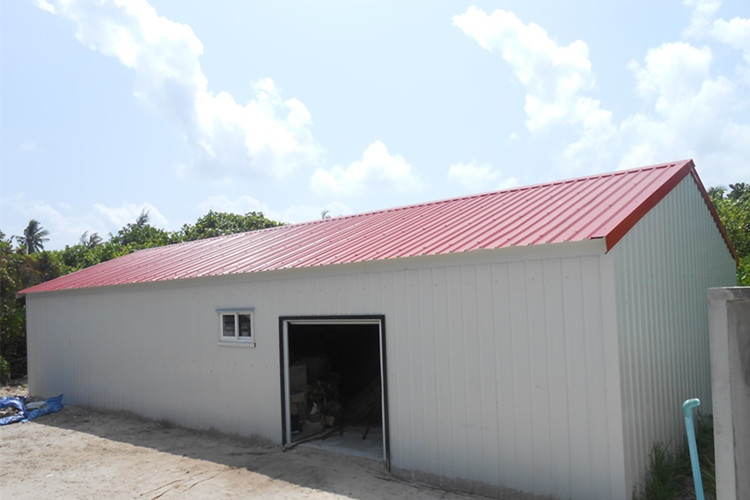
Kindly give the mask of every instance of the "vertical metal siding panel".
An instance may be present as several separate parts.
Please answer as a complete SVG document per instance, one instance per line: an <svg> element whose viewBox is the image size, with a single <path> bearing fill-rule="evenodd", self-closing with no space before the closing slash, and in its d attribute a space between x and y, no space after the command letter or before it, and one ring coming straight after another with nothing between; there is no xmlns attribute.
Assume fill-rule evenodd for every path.
<svg viewBox="0 0 750 500"><path fill-rule="evenodd" d="M591 437L589 441L592 477L590 491L604 498L609 494L611 478L609 434L606 401L607 392L605 335L603 331L604 320L602 316L602 291L600 287L600 257L583 257L582 262L582 274L588 279L583 291L583 321L586 348L585 360L588 377L587 381L588 391L587 412Z"/></svg>
<svg viewBox="0 0 750 500"><path fill-rule="evenodd" d="M513 341L510 317L512 292L510 284L509 266L506 262L492 265L492 285L494 316L493 336L495 340L494 361L497 373L496 384L496 393L498 437L497 445L499 457L499 470L498 481L502 484L515 486L517 482L517 472L518 462L515 455L517 433L514 412L515 402L513 398L515 385L514 370Z"/></svg>
<svg viewBox="0 0 750 500"><path fill-rule="evenodd" d="M654 431L655 435L669 435L670 429L680 424L679 416L671 420L657 417L659 415L668 415L675 410L670 404L672 400L670 394L677 383L677 378L673 374L671 367L676 366L678 361L675 357L674 341L669 336L656 334L659 356L656 362L658 379L663 381L656 393L658 403L655 407L656 413L655 417L656 423ZM652 241L652 252L656 255L666 256L674 254L676 249L674 246L675 238L657 238ZM656 311L659 332L665 332L675 327L679 332L684 330L680 325L682 320L681 315L676 316L670 320L667 316ZM668 234L670 230L669 212L665 210L659 210L654 213L654 226L657 234ZM665 293L662 298L664 311L677 311L681 309L679 295L674 293ZM669 281L673 283L677 276L673 274ZM668 264L661 266L666 268Z"/></svg>
<svg viewBox="0 0 750 500"><path fill-rule="evenodd" d="M501 473L499 461L500 424L498 418L498 411L497 386L503 382L498 377L498 370L499 360L496 356L497 341L503 342L499 328L496 335L492 286L493 288L492 266L488 264L476 267L476 303L477 325L479 337L477 366L479 370L479 378L478 385L480 393L479 409L480 407L479 424L481 431L481 480L490 483L498 480Z"/></svg>
<svg viewBox="0 0 750 500"><path fill-rule="evenodd" d="M42 312L47 304L43 295L32 296L26 298L27 320L27 354L29 389L30 394L40 396L47 396L47 379L54 370L54 358L50 355L53 350L52 339L47 338L49 329L44 319Z"/></svg>
<svg viewBox="0 0 750 500"><path fill-rule="evenodd" d="M425 360L425 344L424 337L432 334L424 330L423 326L425 322L420 305L420 296L427 293L419 280L419 270L407 270L403 273L405 277L404 304L406 308L406 320L407 330L404 341L408 346L406 353L408 360L408 379L405 385L409 387L410 391L408 398L409 434L405 436L409 449L409 460L420 459L425 456L425 443L429 441L425 433L424 425L425 401L425 387L428 382L423 376ZM404 401L405 406L408 401Z"/></svg>
<svg viewBox="0 0 750 500"><path fill-rule="evenodd" d="M486 465L482 459L483 442L482 427L482 409L483 397L481 381L480 361L481 357L480 340L481 332L478 324L479 314L477 299L477 271L475 265L466 265L461 267L461 300L460 304L461 316L461 335L465 346L463 363L465 374L463 381L466 400L465 406L466 418L466 449L472 451L465 465L466 478L477 481L486 480L485 469ZM486 315L486 310L481 312Z"/></svg>
<svg viewBox="0 0 750 500"><path fill-rule="evenodd" d="M82 347L76 343L81 341L76 337L82 335L82 324L85 320L92 321L87 310L73 307L66 307L66 312L60 311L60 316L61 326L69 322L74 324L75 328L71 331L58 330L55 326L51 326L51 330L56 336L56 340L55 344L60 356L56 364L56 375L60 377L59 382L61 385L61 392L76 393L68 390L76 385L75 375L75 371L86 365L77 364L77 360L73 351ZM85 404L90 401L85 391L85 386L81 384L81 401ZM82 346L87 346L84 341Z"/></svg>
<svg viewBox="0 0 750 500"><path fill-rule="evenodd" d="M546 313L544 299L544 284L543 261L531 261L526 264L526 302L528 306L527 313L531 383L530 393L531 397L532 452L534 493L549 494L548 487L551 483L549 475L552 468L550 458L550 418L548 373L547 328L545 319Z"/></svg>
<svg viewBox="0 0 750 500"><path fill-rule="evenodd" d="M88 349L94 350L94 355L99 355L101 351L95 343L95 332L101 331L101 326L99 321L100 311L97 306L102 298L96 297L93 302L94 308L87 307L79 308L70 307L61 320L72 323L76 326L71 331L67 331L62 343L63 358L71 368L65 371L64 384L70 388L78 386L82 402L86 404L92 404L97 398L96 391L92 390L90 377L80 376L87 364L85 359L90 355Z"/></svg>
<svg viewBox="0 0 750 500"><path fill-rule="evenodd" d="M50 354L52 350L51 339L46 338L48 334L49 329L44 320L42 313L47 303L42 295L30 295L26 300L27 328L27 365L29 385L29 391L31 395L46 395L47 390L46 381L50 373L54 370L53 366L54 360Z"/></svg>
<svg viewBox="0 0 750 500"><path fill-rule="evenodd" d="M453 438L451 430L455 426L452 416L451 407L452 403L450 389L452 375L450 369L451 348L450 343L451 333L448 322L449 306L448 280L446 268L435 268L433 272L435 291L435 321L436 375L437 395L436 402L437 408L438 434L432 438L437 441L438 447L439 467L436 472L438 475L450 477L453 466ZM418 463L411 465L416 467Z"/></svg>
<svg viewBox="0 0 750 500"><path fill-rule="evenodd" d="M627 268L633 271L617 278L617 286L625 286L629 292L629 312L619 308L626 317L632 328L628 330L623 326L623 334L628 336L632 339L629 351L630 364L624 359L622 363L623 367L627 367L629 371L625 376L625 380L631 380L633 396L631 404L624 409L631 418L626 418L626 438L630 443L628 449L632 451L630 465L633 472L642 467L643 461L639 462L636 458L641 452L647 450L649 437L647 428L644 423L648 405L647 399L644 395L649 388L648 378L645 376L650 352L646 343L648 318L644 308L649 296L638 292L645 282L638 286L637 280L638 256L634 253L627 254L628 262ZM629 236L632 241L636 236ZM621 240L622 249L625 243Z"/></svg>
<svg viewBox="0 0 750 500"><path fill-rule="evenodd" d="M654 363L656 380L663 381L654 393L655 399L653 407L654 435L669 435L672 429L679 425L679 418L665 419L658 416L675 414L672 402L671 392L675 386L675 381L670 375L672 366L675 366L675 360L670 359L670 353L674 353L674 339L662 334L679 324L680 318L676 317L671 320L672 326L668 317L659 311L675 311L679 310L675 305L675 294L663 292L660 306L656 306L652 312L657 330L654 334L656 347ZM669 234L668 212L664 210L654 212L654 229L657 234ZM669 255L666 242L669 238L656 238L652 240L651 250L655 256L665 256ZM672 276L667 277L670 284L674 282L674 268L670 269L670 262L659 263L660 270L654 273L654 278L660 276L662 272L668 270ZM654 258L653 262L658 262L658 258ZM658 282L653 285L659 286Z"/></svg>
<svg viewBox="0 0 750 500"><path fill-rule="evenodd" d="M516 424L516 440L515 457L517 462L515 487L523 491L533 491L533 456L532 405L531 396L532 392L530 359L528 331L528 310L525 290L526 286L526 266L524 262L512 262L509 269L510 273L509 280L511 292L510 323L512 342L512 349L514 361L513 390L514 419Z"/></svg>
<svg viewBox="0 0 750 500"><path fill-rule="evenodd" d="M382 287L382 273L370 273L361 279L367 282L366 304L369 304L369 313L381 313L385 310L384 303L384 299ZM387 335L387 328L388 326L386 322L386 337ZM294 311L294 306L292 306Z"/></svg>
<svg viewBox="0 0 750 500"><path fill-rule="evenodd" d="M565 311L564 326L566 334L566 369L569 381L566 393L568 404L568 432L571 445L569 451L571 475L571 498L582 498L589 487L591 480L590 430L586 413L589 397L587 383L589 375L582 359L586 349L586 338L584 334L584 290L586 281L580 259L565 259L563 269L565 282L563 296L563 303Z"/></svg>
<svg viewBox="0 0 750 500"><path fill-rule="evenodd" d="M550 455L553 490L549 492L560 498L571 498L571 477L569 421L569 408L568 389L570 385L567 366L567 337L573 333L566 330L563 281L563 268L565 259L559 260L548 260L544 262L544 303L545 321L547 328L547 342L549 374L548 392L549 396L550 426Z"/></svg>
<svg viewBox="0 0 750 500"><path fill-rule="evenodd" d="M408 380L409 372L408 346L407 339L408 332L404 329L407 312L403 300L403 286L401 280L401 273L387 272L384 276L384 289L386 308L390 313L388 319L389 340L394 339L387 343L389 369L389 421L391 428L392 452L397 466L413 459L410 455L409 446L409 432L408 395L405 385L401 380Z"/></svg>
<svg viewBox="0 0 750 500"><path fill-rule="evenodd" d="M609 492L601 491L601 496L615 499L632 497L631 493L626 486L623 429L622 385L620 365L620 346L617 317L617 304L615 288L615 269L614 260L611 255L602 255L599 260L599 289L601 296L600 306L601 322L601 332L604 350L602 362L605 381L605 394L601 395L605 407L607 435L606 439L609 461Z"/></svg>
<svg viewBox="0 0 750 500"><path fill-rule="evenodd" d="M443 307L443 304L437 304L435 292L437 285L433 277L432 269L419 269L419 276L420 292L418 297L419 305L420 327L422 343L419 350L423 359L422 369L420 376L423 382L423 398L422 407L414 409L420 413L421 421L417 423L421 430L422 444L422 457L426 470L435 472L439 470L440 443L436 437L441 431L438 425L438 412L442 411L438 404L438 396L442 390L438 383L438 375L440 368L437 362L437 345L440 341L436 337L435 313L437 308Z"/></svg>
<svg viewBox="0 0 750 500"><path fill-rule="evenodd" d="M448 306L448 324L450 352L449 361L450 382L446 389L451 393L450 408L445 409L452 414L453 424L449 431L452 437L451 451L453 455L453 477L465 474L468 468L469 456L466 444L468 440L468 425L469 421L466 389L467 372L465 364L466 352L463 323L463 314L459 305L462 303L461 272L461 267L449 267L447 271L447 279L448 289L452 294Z"/></svg>
<svg viewBox="0 0 750 500"><path fill-rule="evenodd" d="M692 178L688 176L638 223L612 250L615 259L618 329L620 333L624 431L627 481L631 488L641 484L651 446L658 441L678 449L684 441L680 407L683 400L692 397L700 397L703 402L702 411L710 413L710 364L708 346L706 292L708 287L733 284L734 264L722 238Z"/></svg>
<svg viewBox="0 0 750 500"><path fill-rule="evenodd" d="M55 362L51 365L53 369L46 373L45 382L55 387L55 392L59 391L70 395L69 402L76 404L77 399L84 403L86 402L73 391L68 390L71 382L71 371L76 368L70 365L71 359L67 347L77 340L68 336L65 326L82 311L75 310L70 303L66 304L66 297L48 297L44 296L42 302L39 313L48 315L43 326L49 329L44 335L50 342L44 346L45 350L54 352ZM57 329L52 323L52 312L55 308L55 301L62 306L57 310L59 321ZM65 313L63 309L69 309Z"/></svg>
<svg viewBox="0 0 750 500"><path fill-rule="evenodd" d="M396 426L399 430L398 445L398 451L403 460L412 461L416 459L413 444L418 430L414 429L414 410L411 401L415 393L414 363L412 357L411 346L415 332L411 331L411 326L410 316L414 313L409 309L408 296L408 277L407 272L395 272L393 276L393 313L395 334L397 338L397 351L395 357L398 381L395 387L397 403L395 418Z"/></svg>

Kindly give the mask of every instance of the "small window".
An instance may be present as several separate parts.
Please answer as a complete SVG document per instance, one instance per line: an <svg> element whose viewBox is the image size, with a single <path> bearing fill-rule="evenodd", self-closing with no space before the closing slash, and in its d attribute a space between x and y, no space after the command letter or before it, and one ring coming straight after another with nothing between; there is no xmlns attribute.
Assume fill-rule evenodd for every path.
<svg viewBox="0 0 750 500"><path fill-rule="evenodd" d="M248 314L237 314L238 326L238 337L243 338L250 338L252 335L251 320L251 316Z"/></svg>
<svg viewBox="0 0 750 500"><path fill-rule="evenodd" d="M223 322L222 337L227 337L234 338L236 337L235 330L235 314L222 314Z"/></svg>
<svg viewBox="0 0 750 500"><path fill-rule="evenodd" d="M254 343L253 333L253 314L251 311L239 310L218 310L220 321L220 341L232 341L246 343Z"/></svg>

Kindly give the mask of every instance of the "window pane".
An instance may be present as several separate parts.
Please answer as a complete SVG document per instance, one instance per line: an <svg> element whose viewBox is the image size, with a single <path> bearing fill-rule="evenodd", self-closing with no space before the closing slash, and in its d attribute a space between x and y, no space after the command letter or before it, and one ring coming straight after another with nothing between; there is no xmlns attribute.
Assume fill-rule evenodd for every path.
<svg viewBox="0 0 750 500"><path fill-rule="evenodd" d="M251 319L250 315L242 314L238 315L239 321L239 337L251 337L252 334L251 329Z"/></svg>
<svg viewBox="0 0 750 500"><path fill-rule="evenodd" d="M227 337L235 337L235 318L234 314L223 314L222 317L223 325L222 332L222 336Z"/></svg>

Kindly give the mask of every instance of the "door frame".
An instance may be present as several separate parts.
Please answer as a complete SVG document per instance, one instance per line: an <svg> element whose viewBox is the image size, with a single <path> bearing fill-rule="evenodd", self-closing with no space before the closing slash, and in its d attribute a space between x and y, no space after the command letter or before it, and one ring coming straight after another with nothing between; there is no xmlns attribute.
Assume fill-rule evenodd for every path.
<svg viewBox="0 0 750 500"><path fill-rule="evenodd" d="M280 376L281 386L282 440L283 445L291 444L291 417L289 412L290 404L289 369L289 325L378 325L381 387L381 404L383 436L383 460L390 472L390 459L387 385L386 352L385 315L356 315L354 316L285 316L279 317Z"/></svg>

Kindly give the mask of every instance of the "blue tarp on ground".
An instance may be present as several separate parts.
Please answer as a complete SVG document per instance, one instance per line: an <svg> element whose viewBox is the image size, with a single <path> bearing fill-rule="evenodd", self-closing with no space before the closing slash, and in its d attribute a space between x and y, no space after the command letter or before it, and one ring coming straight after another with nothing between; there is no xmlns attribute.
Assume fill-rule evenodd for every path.
<svg viewBox="0 0 750 500"><path fill-rule="evenodd" d="M27 416L28 412L23 397L17 396L15 397L4 397L0 398L0 409L4 409L8 408L15 409L17 413L0 418L0 425L5 425L21 421Z"/></svg>
<svg viewBox="0 0 750 500"><path fill-rule="evenodd" d="M0 418L0 426L20 422L26 422L39 416L58 411L63 408L62 399L63 395L54 396L40 403L31 403L27 404L24 397L20 396L10 397L0 397L0 409L10 408L16 410L15 414ZM29 411L29 405L33 408Z"/></svg>

